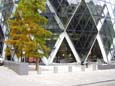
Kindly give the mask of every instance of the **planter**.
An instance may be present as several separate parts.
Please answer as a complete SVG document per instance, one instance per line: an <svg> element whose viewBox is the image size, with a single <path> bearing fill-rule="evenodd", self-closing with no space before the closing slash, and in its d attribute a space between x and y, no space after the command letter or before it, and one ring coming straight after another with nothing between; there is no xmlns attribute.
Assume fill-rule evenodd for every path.
<svg viewBox="0 0 115 86"><path fill-rule="evenodd" d="M4 61L4 66L5 66L11 69L17 73L17 74L22 75L28 75L28 63L19 63L11 61Z"/></svg>
<svg viewBox="0 0 115 86"><path fill-rule="evenodd" d="M115 69L115 64L98 64L98 69L101 70L111 69Z"/></svg>

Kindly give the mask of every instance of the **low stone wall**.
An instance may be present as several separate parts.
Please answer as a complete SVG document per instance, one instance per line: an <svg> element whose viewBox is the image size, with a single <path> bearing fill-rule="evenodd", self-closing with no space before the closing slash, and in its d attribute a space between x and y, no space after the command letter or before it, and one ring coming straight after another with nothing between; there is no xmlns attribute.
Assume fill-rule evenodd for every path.
<svg viewBox="0 0 115 86"><path fill-rule="evenodd" d="M11 61L4 61L4 66L5 66L11 69L17 73L17 74L22 75L28 75L28 71L29 67L28 69L28 63L18 63Z"/></svg>
<svg viewBox="0 0 115 86"><path fill-rule="evenodd" d="M98 64L98 69L101 70L111 69L115 69L115 64Z"/></svg>

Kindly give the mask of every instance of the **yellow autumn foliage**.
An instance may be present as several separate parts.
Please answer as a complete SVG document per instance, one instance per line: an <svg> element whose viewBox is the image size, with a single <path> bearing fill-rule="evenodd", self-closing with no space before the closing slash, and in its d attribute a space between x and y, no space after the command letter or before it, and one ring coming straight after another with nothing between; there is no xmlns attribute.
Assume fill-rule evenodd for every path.
<svg viewBox="0 0 115 86"><path fill-rule="evenodd" d="M49 50L49 49L45 44L45 38L49 37L51 34L52 33L44 29L44 24L47 24L47 19L44 17L39 14L41 13L38 13L38 9L42 11L43 12L45 12L45 2L47 1L43 0L20 0L20 1L15 13L14 12L14 17L13 19L9 18L8 21L9 26L10 30L10 33L9 38L6 42L6 44L11 45L14 47L16 55L19 57L22 57L22 52L25 51L26 57L35 56L37 58L39 58L43 56L43 55L47 55L47 53ZM39 49L45 52L43 53L45 54L40 54L38 51Z"/></svg>

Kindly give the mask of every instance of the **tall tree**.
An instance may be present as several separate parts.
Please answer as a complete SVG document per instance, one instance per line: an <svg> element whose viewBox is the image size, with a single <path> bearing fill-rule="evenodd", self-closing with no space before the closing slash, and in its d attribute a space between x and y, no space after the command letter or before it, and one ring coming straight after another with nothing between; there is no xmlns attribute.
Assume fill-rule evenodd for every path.
<svg viewBox="0 0 115 86"><path fill-rule="evenodd" d="M17 8L13 18L9 18L8 22L10 30L10 34L9 39L5 42L10 45L15 49L15 54L16 52L17 57L20 57L19 58L23 56L23 52L25 52L25 56L28 57L35 57L36 59L36 70L38 70L38 69L39 57L40 59L43 55L47 55L47 53L49 50L50 49L46 46L45 42L45 39L51 35L52 34L48 31L44 29L44 25L48 24L47 23L47 19L39 14L42 12L45 12L45 7L46 7L45 5L46 1L44 0L20 0L20 1Z"/></svg>

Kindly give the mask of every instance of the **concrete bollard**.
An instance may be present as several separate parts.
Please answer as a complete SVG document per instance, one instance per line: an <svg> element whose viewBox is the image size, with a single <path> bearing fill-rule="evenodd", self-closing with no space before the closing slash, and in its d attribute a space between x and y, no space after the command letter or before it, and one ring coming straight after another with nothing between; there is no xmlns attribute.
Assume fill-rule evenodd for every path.
<svg viewBox="0 0 115 86"><path fill-rule="evenodd" d="M68 72L72 72L72 66L68 66Z"/></svg>
<svg viewBox="0 0 115 86"><path fill-rule="evenodd" d="M85 71L85 66L83 65L81 65L81 71Z"/></svg>
<svg viewBox="0 0 115 86"><path fill-rule="evenodd" d="M37 71L37 74L41 74L41 67L39 67Z"/></svg>
<svg viewBox="0 0 115 86"><path fill-rule="evenodd" d="M88 68L88 63L86 63L86 68Z"/></svg>
<svg viewBox="0 0 115 86"><path fill-rule="evenodd" d="M96 64L93 64L92 67L93 71L96 71Z"/></svg>
<svg viewBox="0 0 115 86"><path fill-rule="evenodd" d="M54 73L58 73L58 67L56 66L54 66Z"/></svg>

